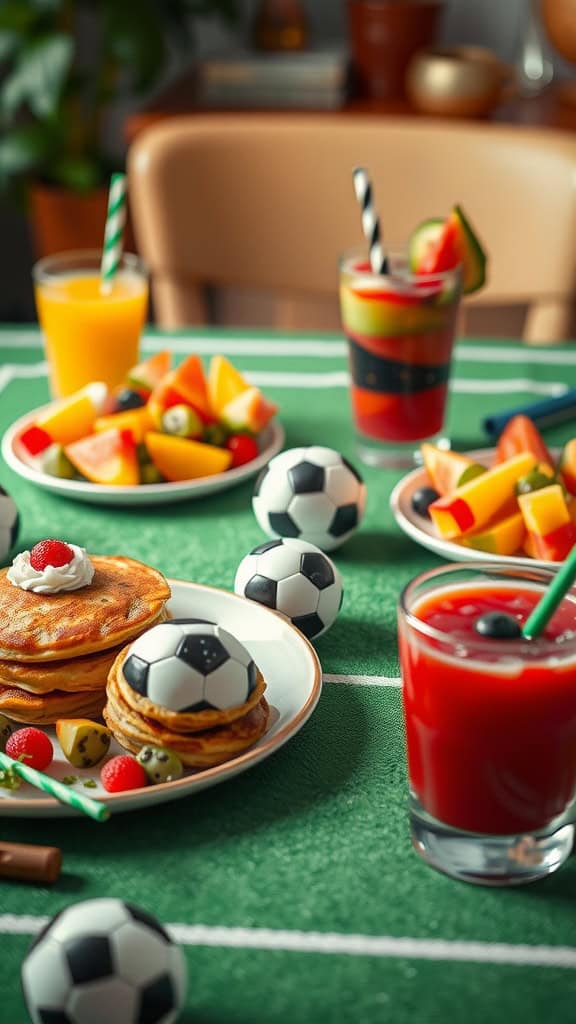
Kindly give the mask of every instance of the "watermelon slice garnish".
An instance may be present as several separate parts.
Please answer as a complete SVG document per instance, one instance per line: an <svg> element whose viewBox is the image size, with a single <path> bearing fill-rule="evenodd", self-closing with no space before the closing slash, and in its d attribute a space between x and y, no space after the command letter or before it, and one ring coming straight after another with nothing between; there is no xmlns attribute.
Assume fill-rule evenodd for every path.
<svg viewBox="0 0 576 1024"><path fill-rule="evenodd" d="M420 275L431 275L443 273L462 265L463 292L468 295L482 287L486 279L486 254L468 219L460 206L456 205L446 219L430 219L423 222L412 234L409 244L410 267L413 273Z"/></svg>

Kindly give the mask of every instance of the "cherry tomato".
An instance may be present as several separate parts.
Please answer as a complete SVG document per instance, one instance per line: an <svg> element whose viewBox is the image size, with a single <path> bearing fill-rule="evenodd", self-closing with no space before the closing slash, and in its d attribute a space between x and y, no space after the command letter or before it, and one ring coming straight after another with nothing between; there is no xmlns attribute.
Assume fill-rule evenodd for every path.
<svg viewBox="0 0 576 1024"><path fill-rule="evenodd" d="M226 447L231 451L233 456L230 468L235 468L251 461L258 455L259 451L257 444L253 437L247 434L238 434L230 436L226 443Z"/></svg>

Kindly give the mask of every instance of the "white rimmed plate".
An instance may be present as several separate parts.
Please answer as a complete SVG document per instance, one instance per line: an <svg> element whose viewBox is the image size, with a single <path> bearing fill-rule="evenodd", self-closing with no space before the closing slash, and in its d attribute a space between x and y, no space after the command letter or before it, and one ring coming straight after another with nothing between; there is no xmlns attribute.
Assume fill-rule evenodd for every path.
<svg viewBox="0 0 576 1024"><path fill-rule="evenodd" d="M84 503L116 505L120 506L161 504L194 499L231 488L257 474L282 447L284 440L284 430L277 420L271 421L259 436L260 453L255 459L244 465L213 476L207 476L193 480L133 486L116 486L97 484L82 481L61 479L42 472L27 455L18 439L25 427L36 420L49 406L45 406L31 411L14 422L6 431L2 440L1 451L7 465L23 478L43 489Z"/></svg>
<svg viewBox="0 0 576 1024"><path fill-rule="evenodd" d="M195 772L190 771L179 780L123 793L109 794L100 786L98 766L89 770L78 770L63 757L53 729L45 728L54 745L55 757L48 773L59 779L76 774L80 780L73 788L90 797L104 799L113 814L138 809L188 796L238 775L275 752L296 734L313 712L321 693L321 668L316 652L310 643L297 629L275 612L259 604L221 590L186 582L170 580L172 595L168 607L173 617L196 617L216 621L239 639L250 652L267 683L266 696L271 712L267 731L254 747L221 765ZM79 812L61 804L51 797L25 784L15 792L0 789L0 816L37 817L78 816ZM113 740L109 753L125 753ZM83 781L93 778L97 788L84 788Z"/></svg>
<svg viewBox="0 0 576 1024"><path fill-rule="evenodd" d="M412 494L421 487L430 485L430 481L424 466L412 471L402 478L390 494L390 506L396 522L403 532L421 546L448 560L467 562L500 562L533 567L557 568L559 563L519 556L505 556L466 547L440 537L432 521L414 512L411 502ZM495 453L494 448L473 451L464 453L489 467L492 463ZM551 454L558 455L555 451L551 450Z"/></svg>

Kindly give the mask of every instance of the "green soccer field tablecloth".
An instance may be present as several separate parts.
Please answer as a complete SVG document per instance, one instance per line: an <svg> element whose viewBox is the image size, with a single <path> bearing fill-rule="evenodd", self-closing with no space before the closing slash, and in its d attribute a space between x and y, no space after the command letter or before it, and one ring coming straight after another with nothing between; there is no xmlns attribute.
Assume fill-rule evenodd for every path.
<svg viewBox="0 0 576 1024"><path fill-rule="evenodd" d="M247 1024L363 1022L476 1024L521 1020L525 1024L574 1015L576 1002L576 862L574 857L550 879L518 890L490 890L456 883L428 868L411 849L407 828L406 783L395 628L396 600L403 583L440 560L399 533L388 508L388 496L400 473L361 468L368 486L367 516L355 537L333 555L344 577L345 603L334 628L316 644L326 677L321 699L310 721L288 745L246 774L188 799L120 816L101 826L85 819L47 820L0 819L0 839L61 846L65 871L51 889L0 881L0 1020L15 1024L28 1020L18 986L20 961L42 920L72 902L105 894L129 899L158 915L182 941L189 967L189 990L183 1024ZM157 566L167 577L187 579L231 590L238 560L263 538L250 508L252 482L201 501L137 510L82 505L39 491L0 464L0 481L18 502L21 518L19 550L50 534L74 541L94 553L126 554ZM315 443L336 447L357 464L351 436L344 340L338 337L219 331L145 335L144 353L172 347L178 359L192 351L225 354L278 404L288 446ZM511 343L466 342L457 347L448 424L455 449L486 446L479 424L483 416L576 387L576 346L535 349ZM39 334L32 329L0 330L0 433L18 416L49 399ZM565 424L545 432L551 446L576 433L575 425Z"/></svg>

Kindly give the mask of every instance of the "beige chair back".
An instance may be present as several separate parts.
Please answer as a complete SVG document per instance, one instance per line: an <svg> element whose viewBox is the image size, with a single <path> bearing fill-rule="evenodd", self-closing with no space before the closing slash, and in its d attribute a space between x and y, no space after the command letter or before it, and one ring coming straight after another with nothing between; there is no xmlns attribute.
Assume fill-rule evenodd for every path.
<svg viewBox="0 0 576 1024"><path fill-rule="evenodd" d="M164 328L208 323L214 318L213 287L233 294L232 321L291 329L333 328L338 326L338 258L343 251L363 242L359 211L353 192L351 172L355 165L365 165L371 176L384 239L390 247L402 242L422 219L445 216L455 202L462 204L480 235L490 257L488 285L465 304L468 309L497 311L493 334L508 335L499 311L504 306L528 311L520 331L528 342L560 340L570 336L576 272L576 139L565 133L483 123L341 115L201 114L165 120L141 133L130 149L128 165L131 212L139 251L151 268L156 320ZM226 320L226 299L215 310Z"/></svg>

